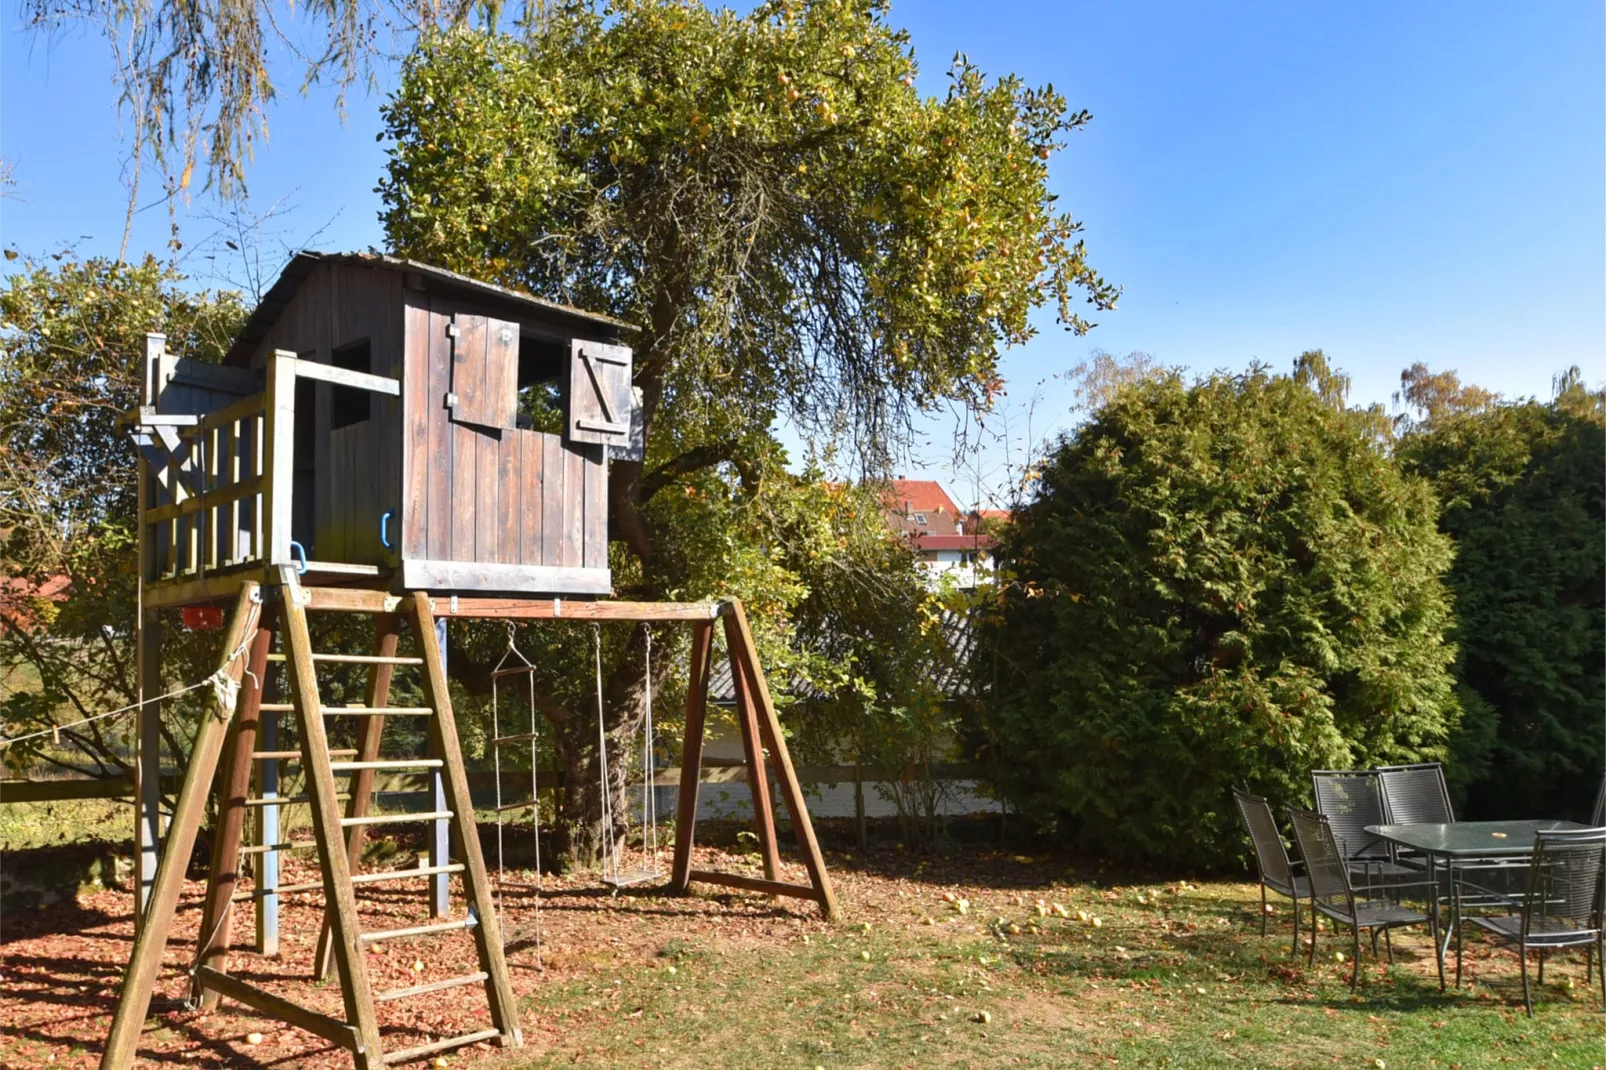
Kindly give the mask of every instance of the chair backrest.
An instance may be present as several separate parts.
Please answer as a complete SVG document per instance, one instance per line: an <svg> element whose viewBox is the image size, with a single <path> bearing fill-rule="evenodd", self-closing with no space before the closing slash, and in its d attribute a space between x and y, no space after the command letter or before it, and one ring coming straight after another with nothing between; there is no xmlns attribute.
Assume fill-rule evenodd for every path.
<svg viewBox="0 0 1606 1070"><path fill-rule="evenodd" d="M1387 844L1364 830L1367 825L1390 823L1385 812L1377 775L1371 771L1345 771L1319 770L1312 773L1316 811L1326 817L1340 851L1346 859L1376 861L1388 859L1390 853Z"/></svg>
<svg viewBox="0 0 1606 1070"><path fill-rule="evenodd" d="M1441 763L1433 763L1379 767L1376 771L1389 823L1454 823L1455 818Z"/></svg>
<svg viewBox="0 0 1606 1070"><path fill-rule="evenodd" d="M1537 832L1524 905L1524 922L1529 932L1538 932L1568 927L1588 931L1599 931L1602 886L1606 869L1606 828Z"/></svg>
<svg viewBox="0 0 1606 1070"><path fill-rule="evenodd" d="M1288 812L1298 846L1304 862L1313 898L1348 914L1354 912L1353 892L1349 880L1347 861L1339 846L1327 815L1291 807Z"/></svg>
<svg viewBox="0 0 1606 1070"><path fill-rule="evenodd" d="M1275 882L1287 886L1292 886L1292 867L1281 835L1276 825L1272 810L1265 799L1234 787L1233 794L1245 825L1252 839L1262 880Z"/></svg>

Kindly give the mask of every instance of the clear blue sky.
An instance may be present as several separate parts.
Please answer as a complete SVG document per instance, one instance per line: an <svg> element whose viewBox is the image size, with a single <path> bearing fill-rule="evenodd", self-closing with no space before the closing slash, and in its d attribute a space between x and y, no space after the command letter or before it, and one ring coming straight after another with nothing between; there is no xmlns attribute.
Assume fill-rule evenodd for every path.
<svg viewBox="0 0 1606 1070"><path fill-rule="evenodd" d="M1110 4L903 0L891 17L911 30L926 92L941 92L949 56L962 49L986 70L1053 84L1095 120L1056 161L1053 180L1065 203L1084 221L1092 263L1126 290L1121 305L1084 339L1066 335L1044 317L1042 337L1006 356L1011 434L1024 433L1026 405L1038 383L1047 381L1032 419L1034 436L1065 423L1067 389L1054 378L1099 347L1119 354L1136 349L1195 370L1240 369L1256 358L1284 369L1302 349L1318 347L1354 378L1354 400L1388 402L1403 367L1418 359L1509 395L1547 395L1553 372L1576 363L1594 383L1606 378L1606 22L1600 2L1409 4L1140 3ZM0 153L16 165L21 197L0 205L0 236L7 247L41 253L74 241L81 252L115 251L123 220L119 132L104 50L98 38L69 35L48 46L21 33L11 0L0 58ZM271 113L272 142L260 150L249 180L259 209L284 199L295 208L273 227L277 239L329 249L380 244L373 187L383 163L374 97L354 96L343 126L327 96L285 95ZM945 475L950 422L933 420L923 462L964 500L975 494L972 476ZM164 206L141 215L134 248L161 250L168 236ZM193 215L180 220L191 247L217 228ZM983 459L984 483L1000 483L1002 452L989 448ZM191 212L216 211L198 194Z"/></svg>

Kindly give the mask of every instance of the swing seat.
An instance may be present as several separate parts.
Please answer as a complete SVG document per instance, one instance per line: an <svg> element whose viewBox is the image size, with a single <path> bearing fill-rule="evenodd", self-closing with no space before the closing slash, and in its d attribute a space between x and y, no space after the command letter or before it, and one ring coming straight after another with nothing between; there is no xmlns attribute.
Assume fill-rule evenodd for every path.
<svg viewBox="0 0 1606 1070"><path fill-rule="evenodd" d="M667 880L667 874L657 869L644 868L627 871L613 876L606 876L602 878L602 883L616 889Z"/></svg>

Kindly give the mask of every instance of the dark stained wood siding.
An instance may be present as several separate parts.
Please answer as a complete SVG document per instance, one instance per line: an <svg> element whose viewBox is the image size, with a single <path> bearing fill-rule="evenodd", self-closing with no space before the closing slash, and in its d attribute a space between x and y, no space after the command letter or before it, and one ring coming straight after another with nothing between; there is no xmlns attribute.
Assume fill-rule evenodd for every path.
<svg viewBox="0 0 1606 1070"><path fill-rule="evenodd" d="M379 525L384 512L404 513L402 436L404 398L369 394L369 419L337 430L330 427L331 384L315 383L312 412L296 411L297 426L310 418L315 430L311 457L298 450L295 460L297 514L310 519L299 523L297 533L317 561L387 565L394 559L381 546ZM345 263L321 265L307 278L262 339L252 357L252 366L261 367L276 348L294 352L302 359L328 364L335 349L368 340L371 373L395 379L403 378L405 333L402 273L383 266Z"/></svg>
<svg viewBox="0 0 1606 1070"><path fill-rule="evenodd" d="M403 392L407 425L401 438L409 444L401 555L410 560L498 565L607 569L607 466L602 446L566 443L561 436L508 427L492 427L453 420L446 394L461 394L462 377L454 377L454 340L448 330L455 322L460 333L455 342L476 345L471 327L486 312L451 296L404 291L407 367ZM516 346L502 357L504 383L516 377ZM490 330L495 334L496 317L488 317Z"/></svg>

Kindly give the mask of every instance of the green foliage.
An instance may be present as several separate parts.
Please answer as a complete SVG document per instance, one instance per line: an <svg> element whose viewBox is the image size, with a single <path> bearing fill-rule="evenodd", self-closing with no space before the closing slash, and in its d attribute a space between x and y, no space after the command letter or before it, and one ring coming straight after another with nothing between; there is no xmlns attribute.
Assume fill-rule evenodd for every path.
<svg viewBox="0 0 1606 1070"><path fill-rule="evenodd" d="M7 735L40 729L128 703L135 699L134 657L136 469L132 444L116 427L119 416L138 405L147 331L166 332L170 348L200 360L219 360L244 317L235 294L193 294L181 289L182 277L150 257L138 264L64 258L54 265L31 263L9 278L0 300L0 562L15 585L0 593L0 658L6 666L28 665L41 685L6 696L3 708ZM128 720L63 731L62 741L8 748L8 762L40 760L59 767L102 773L122 765ZM177 680L192 681L211 671L209 643L174 642L165 661ZM169 745L182 752L181 736L169 734Z"/></svg>
<svg viewBox="0 0 1606 1070"><path fill-rule="evenodd" d="M1456 560L1447 578L1455 596L1459 678L1468 695L1468 718L1452 740L1452 776L1466 817L1585 816L1598 789L1606 747L1606 567L1601 556L1606 519L1606 393L1583 389L1575 371L1560 379L1554 401L1498 403L1481 391L1467 404L1442 403L1442 396L1467 397L1450 372L1430 378L1439 385L1434 404L1398 444L1405 468L1432 481L1443 503L1440 528L1456 543Z"/></svg>
<svg viewBox="0 0 1606 1070"><path fill-rule="evenodd" d="M1117 293L1088 267L1075 223L1046 188L1048 159L1086 119L1049 87L1034 90L1013 77L991 80L960 59L945 97L925 100L913 89L915 62L905 35L888 25L883 3L767 2L744 14L661 0L559 4L526 21L522 36L476 32L430 33L405 65L401 86L385 110L392 160L381 186L387 239L399 253L616 316L640 327L631 338L647 438L646 462L614 461L610 477L611 567L621 596L651 598L741 597L749 608L764 664L798 734L874 710L900 717L916 709L892 667L916 633L920 598L894 609L912 582L912 562L888 545L877 510L818 477L790 477L773 429L786 420L829 452L849 446L857 467L876 472L907 443L911 415L945 400L985 408L999 392L998 351L1031 336L1030 312L1049 302L1071 330L1086 328L1072 301L1112 307ZM628 737L642 669L642 629L608 649L608 711L618 739ZM549 712L572 784L588 778L596 732L581 733L567 707ZM570 808L571 823L595 817L596 800ZM588 679L584 663L562 662L561 677ZM587 698L554 680L563 704ZM823 707L793 699L829 694Z"/></svg>
<svg viewBox="0 0 1606 1070"><path fill-rule="evenodd" d="M1027 814L1089 846L1120 856L1215 866L1240 847L1228 789L1237 782L1279 801L1307 798L1309 769L1438 757L1459 713L1450 678L1449 605L1440 578L1450 563L1449 541L1436 531L1433 495L1424 481L1404 476L1378 443L1376 413L1343 408L1343 382L1310 353L1287 378L1256 367L1240 377L1218 374L1189 386L1175 371L1126 384L1085 426L1061 440L1044 465L1038 493L1006 531L1002 555L1011 572L979 660L992 689L977 716L978 737L992 746L1004 792Z"/></svg>
<svg viewBox="0 0 1606 1070"><path fill-rule="evenodd" d="M768 428L779 412L813 429L848 430L867 451L883 450L908 407L956 396L982 405L997 391L997 348L1030 337L1030 309L1052 299L1067 325L1085 326L1070 306L1078 290L1107 307L1116 294L1087 267L1074 220L1057 209L1046 185L1047 159L1066 133L1087 121L1051 89L1031 90L1012 77L990 82L966 62L956 65L947 97L925 101L912 89L913 53L877 3L766 3L745 16L690 3L628 0L611 8L568 4L531 23L525 38L462 32L431 37L406 65L402 87L386 110L394 160L382 185L388 239L410 255L621 316L640 325L637 378L652 418L661 398L673 398L674 419L716 425L724 435Z"/></svg>

